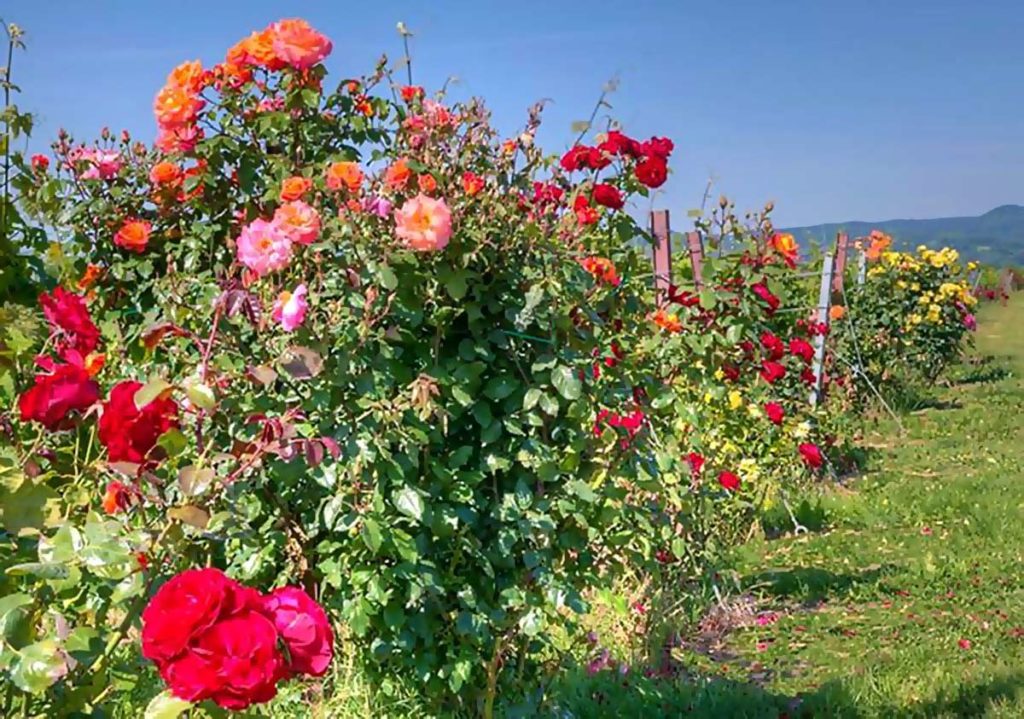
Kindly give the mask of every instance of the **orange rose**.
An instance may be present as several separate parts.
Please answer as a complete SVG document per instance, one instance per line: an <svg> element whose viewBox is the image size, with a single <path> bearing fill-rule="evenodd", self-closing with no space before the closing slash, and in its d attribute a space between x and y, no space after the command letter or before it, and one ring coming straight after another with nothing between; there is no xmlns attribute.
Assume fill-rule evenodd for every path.
<svg viewBox="0 0 1024 719"><path fill-rule="evenodd" d="M97 281L102 274L102 268L98 265L92 264L88 264L85 271L80 279L76 283L77 288L81 291L86 291Z"/></svg>
<svg viewBox="0 0 1024 719"><path fill-rule="evenodd" d="M366 96L361 96L357 99L355 107L356 111L367 117L372 117L374 113L373 107L369 100Z"/></svg>
<svg viewBox="0 0 1024 719"><path fill-rule="evenodd" d="M175 67L168 76L165 86L179 88L191 94L199 93L206 84L207 77L199 60L184 62Z"/></svg>
<svg viewBox="0 0 1024 719"><path fill-rule="evenodd" d="M878 230L872 230L869 236L870 244L866 252L866 258L870 261L876 261L881 258L881 255L890 248L892 241L891 237L884 233Z"/></svg>
<svg viewBox="0 0 1024 719"><path fill-rule="evenodd" d="M154 113L161 128L169 129L181 127L192 122L204 105L203 101L194 94L179 87L171 86L166 86L159 91L154 101Z"/></svg>
<svg viewBox="0 0 1024 719"><path fill-rule="evenodd" d="M159 186L172 186L176 185L181 181L183 174L181 169L176 163L162 161L155 164L151 170L149 177L151 184Z"/></svg>
<svg viewBox="0 0 1024 719"><path fill-rule="evenodd" d="M485 180L471 172L467 171L462 175L462 182L463 188L467 195L474 196L483 190L485 186Z"/></svg>
<svg viewBox="0 0 1024 719"><path fill-rule="evenodd" d="M408 167L405 159L399 159L385 170L385 183L389 190L399 190L404 189L411 176L411 171Z"/></svg>
<svg viewBox="0 0 1024 719"><path fill-rule="evenodd" d="M652 321L661 328L671 333L679 333L682 329L682 324L678 317L675 313L670 313L663 309L659 309L653 314Z"/></svg>
<svg viewBox="0 0 1024 719"><path fill-rule="evenodd" d="M308 178L300 176L294 176L288 178L283 181L280 195L280 199L284 202L289 202L301 199L312 187L312 180Z"/></svg>
<svg viewBox="0 0 1024 719"><path fill-rule="evenodd" d="M132 252L141 253L145 250L151 233L151 223L145 221L134 219L129 219L122 226L114 236L114 243L119 246Z"/></svg>
<svg viewBox="0 0 1024 719"><path fill-rule="evenodd" d="M274 71L282 69L286 64L282 59L278 57L274 49L274 38L272 29L268 27L260 32L253 32L249 37L245 38L229 51L229 56L233 58L244 57L245 63Z"/></svg>
<svg viewBox="0 0 1024 719"><path fill-rule="evenodd" d="M359 191L363 181L363 173L356 162L335 162L328 166L326 173L326 178L327 186L333 190L340 190L345 188L354 193Z"/></svg>
<svg viewBox="0 0 1024 719"><path fill-rule="evenodd" d="M430 193L437 189L437 185L436 180L432 175L424 173L424 174L419 175L417 180L419 189L425 193Z"/></svg>
<svg viewBox="0 0 1024 719"><path fill-rule="evenodd" d="M829 311L829 316L831 320L836 321L841 320L845 315L845 307L841 305L833 305Z"/></svg>

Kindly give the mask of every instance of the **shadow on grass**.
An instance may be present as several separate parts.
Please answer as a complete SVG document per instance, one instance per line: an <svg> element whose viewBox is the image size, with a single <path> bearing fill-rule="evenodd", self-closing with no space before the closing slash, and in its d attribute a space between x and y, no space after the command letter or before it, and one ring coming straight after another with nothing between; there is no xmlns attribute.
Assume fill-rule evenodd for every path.
<svg viewBox="0 0 1024 719"><path fill-rule="evenodd" d="M873 584L896 569L896 565L883 565L868 568L861 572L840 574L817 567L799 567L783 570L768 570L747 578L744 582L749 591L766 594L773 597L806 603L811 603L828 597L846 594L858 586Z"/></svg>
<svg viewBox="0 0 1024 719"><path fill-rule="evenodd" d="M880 698L858 699L845 680L832 680L807 693L792 695L771 692L755 683L719 677L647 677L630 673L623 675L616 671L605 671L591 677L582 673L565 677L548 694L541 709L521 707L507 709L500 716L512 719L540 716L562 719L670 717L734 717L738 719L787 719L828 718L845 719L967 717L982 716L990 708L1002 702L1018 702L1024 695L1024 675L1016 674L996 678L988 682L956 686L913 705L893 705Z"/></svg>

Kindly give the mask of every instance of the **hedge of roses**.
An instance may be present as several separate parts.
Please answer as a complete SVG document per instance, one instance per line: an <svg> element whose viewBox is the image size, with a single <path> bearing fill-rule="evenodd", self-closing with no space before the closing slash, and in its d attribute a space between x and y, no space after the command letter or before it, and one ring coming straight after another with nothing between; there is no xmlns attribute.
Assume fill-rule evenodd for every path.
<svg viewBox="0 0 1024 719"><path fill-rule="evenodd" d="M376 678L412 683L443 710L491 711L500 689L531 678L555 639L572 634L590 591L613 582L620 566L699 573L785 486L824 474L832 436L828 409L809 403L814 343L830 331L807 313L813 288L794 271L800 254L793 237L773 231L767 210L746 230L723 202L700 289L676 287L657 297L646 255L631 240L646 235L624 208L665 182L674 147L667 138L634 139L612 125L553 158L534 145L543 107L534 107L516 136L498 136L481 101L455 104L394 80L383 59L371 75L325 86L329 40L302 20L283 20L238 42L212 69L190 61L175 67L153 102L158 135L154 148L106 131L92 144L60 134L52 158L35 159L20 188L23 210L47 224L54 238L44 261L57 286L40 294L38 315L6 307L0 390L9 408L0 421L4 562L1 666L37 714L85 712L135 680L139 646L180 706L208 700L232 710L269 700L284 679L327 672L337 625Z"/></svg>
<svg viewBox="0 0 1024 719"><path fill-rule="evenodd" d="M978 300L971 292L966 274L977 269L975 264L960 265L957 251L949 248L933 250L921 245L915 252L890 251L891 239L878 232L866 242L865 253L869 265L864 284L848 283L846 312L836 319L835 373L849 378L847 397L860 404L874 400L878 395L891 400L905 395L910 388L923 382L932 383L949 364L960 356L965 339L977 326L972 311Z"/></svg>

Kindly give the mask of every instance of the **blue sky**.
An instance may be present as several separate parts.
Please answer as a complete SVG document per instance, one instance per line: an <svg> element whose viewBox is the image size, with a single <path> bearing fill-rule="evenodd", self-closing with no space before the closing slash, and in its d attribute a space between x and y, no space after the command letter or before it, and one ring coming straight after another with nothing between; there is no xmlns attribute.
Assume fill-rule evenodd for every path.
<svg viewBox="0 0 1024 719"><path fill-rule="evenodd" d="M22 107L39 113L41 122L31 148L44 149L61 125L83 138L95 136L105 124L148 140L155 135L150 101L171 67L185 59L220 60L226 48L245 34L281 17L303 16L333 39L334 50L327 67L338 76L363 74L383 51L395 59L403 54L394 23L402 19L413 32L414 81L431 89L456 76L455 96L483 95L503 132L517 129L533 101L550 97L540 141L549 151L561 151L572 141L571 122L586 117L607 80L618 78L612 113L632 135L665 135L675 140L674 173L654 204L673 210L674 228L686 225L685 211L698 205L709 176L745 210L774 199L778 224L978 214L1002 203L1024 203L1024 5L1020 0L746 0L517 1L405 0L296 2L197 0L7 0L1 17L24 27L29 48L13 61L14 81L23 87Z"/></svg>

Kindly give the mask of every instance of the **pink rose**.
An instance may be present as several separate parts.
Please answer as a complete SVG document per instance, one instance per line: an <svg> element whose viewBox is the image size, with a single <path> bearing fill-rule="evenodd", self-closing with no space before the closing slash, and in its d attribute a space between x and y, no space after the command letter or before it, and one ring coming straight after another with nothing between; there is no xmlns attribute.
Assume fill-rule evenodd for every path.
<svg viewBox="0 0 1024 719"><path fill-rule="evenodd" d="M309 305L306 300L307 288L305 284L301 284L292 292L282 292L274 304L272 310L272 319L280 324L285 331L291 332L298 328L303 322Z"/></svg>
<svg viewBox="0 0 1024 719"><path fill-rule="evenodd" d="M281 228L278 224L258 218L243 228L237 240L237 257L241 263L260 276L285 268L289 264L292 254L292 240Z"/></svg>
<svg viewBox="0 0 1024 719"><path fill-rule="evenodd" d="M452 231L450 212L443 199L433 199L421 193L408 200L395 212L396 234L411 249L418 251L433 251L440 250L447 246Z"/></svg>
<svg viewBox="0 0 1024 719"><path fill-rule="evenodd" d="M289 666L290 672L320 676L325 673L333 657L333 632L324 610L299 587L281 587L265 597L263 611L271 618L278 633L286 645L290 659Z"/></svg>

